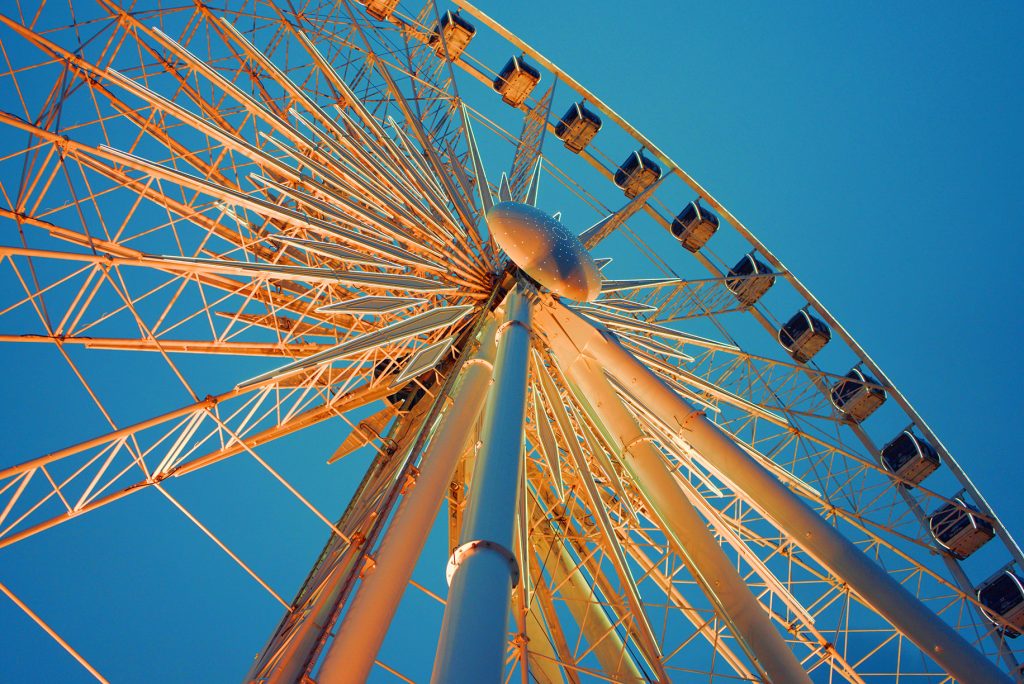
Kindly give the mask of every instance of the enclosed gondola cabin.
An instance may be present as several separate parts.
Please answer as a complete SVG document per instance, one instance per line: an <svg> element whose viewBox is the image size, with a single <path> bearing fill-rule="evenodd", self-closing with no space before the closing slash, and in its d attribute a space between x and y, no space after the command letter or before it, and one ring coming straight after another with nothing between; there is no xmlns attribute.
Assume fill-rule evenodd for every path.
<svg viewBox="0 0 1024 684"><path fill-rule="evenodd" d="M877 386L877 380L866 375L860 370L855 368L846 374L845 378L833 385L830 394L833 405L849 420L856 423L862 422L883 404L886 399L886 394L884 390Z"/></svg>
<svg viewBox="0 0 1024 684"><path fill-rule="evenodd" d="M694 254L701 249L719 228L720 223L718 217L695 201L690 203L676 216L671 226L671 232L684 248Z"/></svg>
<svg viewBox="0 0 1024 684"><path fill-rule="evenodd" d="M464 51L476 33L475 27L461 16L458 12L454 13L449 10L441 17L440 24L435 26L430 42L439 56L444 57L447 48L447 54L453 61L458 59Z"/></svg>
<svg viewBox="0 0 1024 684"><path fill-rule="evenodd" d="M368 14L379 21L386 21L391 15L397 7L399 0L361 0L361 4L365 5Z"/></svg>
<svg viewBox="0 0 1024 684"><path fill-rule="evenodd" d="M982 584L977 591L978 601L989 611L994 615L999 617L1002 621L993 620L1002 630L1007 637L1014 638L1024 631L1024 584L1017 575L1009 571L1005 571Z"/></svg>
<svg viewBox="0 0 1024 684"><path fill-rule="evenodd" d="M660 166L639 150L631 153L615 172L614 179L615 184L623 190L627 198L631 199L637 196L660 178L662 173Z"/></svg>
<svg viewBox="0 0 1024 684"><path fill-rule="evenodd" d="M505 65L494 80L493 87L501 95L503 101L513 107L517 107L523 104L540 80L541 76L539 71L527 63L523 57L512 57Z"/></svg>
<svg viewBox="0 0 1024 684"><path fill-rule="evenodd" d="M920 483L940 466L940 459L935 449L926 441L918 437L909 431L904 431L882 448L881 453L882 462L885 468L901 478L907 487L911 487Z"/></svg>
<svg viewBox="0 0 1024 684"><path fill-rule="evenodd" d="M991 524L979 517L980 510L956 497L953 502L945 504L929 516L929 528L936 541L958 559L965 559L994 537L994 530Z"/></svg>
<svg viewBox="0 0 1024 684"><path fill-rule="evenodd" d="M793 359L800 363L806 363L831 340L831 332L828 326L821 320L811 315L805 310L800 310L781 327L778 333L778 338L783 347L789 352Z"/></svg>
<svg viewBox="0 0 1024 684"><path fill-rule="evenodd" d="M775 283L775 277L770 267L757 259L751 253L743 256L729 271L726 285L743 305L750 306L757 302L770 288Z"/></svg>
<svg viewBox="0 0 1024 684"><path fill-rule="evenodd" d="M598 115L585 107L583 103L573 103L555 126L555 134L564 144L567 149L577 154L584 150L602 127L602 121Z"/></svg>

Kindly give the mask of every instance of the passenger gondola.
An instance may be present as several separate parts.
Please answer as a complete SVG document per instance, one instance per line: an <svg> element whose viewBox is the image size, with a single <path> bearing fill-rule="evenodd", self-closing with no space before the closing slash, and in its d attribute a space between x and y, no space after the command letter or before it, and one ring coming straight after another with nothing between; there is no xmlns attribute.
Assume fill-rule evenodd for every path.
<svg viewBox="0 0 1024 684"><path fill-rule="evenodd" d="M941 463L938 454L932 445L908 431L904 431L882 448L881 457L884 467L901 478L909 489L918 484L939 467Z"/></svg>
<svg viewBox="0 0 1024 684"><path fill-rule="evenodd" d="M555 134L564 144L566 148L577 154L584 150L597 133L602 128L602 121L598 115L589 109L581 102L572 105L555 126Z"/></svg>
<svg viewBox="0 0 1024 684"><path fill-rule="evenodd" d="M615 184L623 190L627 198L631 199L637 196L660 178L662 173L660 166L644 154L642 150L638 150L631 153L615 172L614 179Z"/></svg>
<svg viewBox="0 0 1024 684"><path fill-rule="evenodd" d="M797 362L804 363L808 361L831 340L831 331L825 323L802 309L789 319L780 329L778 333L778 338L781 344Z"/></svg>
<svg viewBox="0 0 1024 684"><path fill-rule="evenodd" d="M729 271L726 285L742 304L750 306L757 302L770 288L775 283L775 277L770 267L757 259L751 253L743 256Z"/></svg>
<svg viewBox="0 0 1024 684"><path fill-rule="evenodd" d="M968 504L960 498L955 498L952 503L946 503L929 516L929 528L936 541L958 559L965 559L994 537L993 525L980 517L980 511L975 507Z"/></svg>
<svg viewBox="0 0 1024 684"><path fill-rule="evenodd" d="M399 0L359 0L365 5L368 14L379 21L386 21L391 15L397 7Z"/></svg>
<svg viewBox="0 0 1024 684"><path fill-rule="evenodd" d="M977 591L978 601L992 614L1001 618L1009 625L993 620L1002 630L1007 637L1014 638L1024 632L1024 582L1014 573L1007 570L982 584Z"/></svg>
<svg viewBox="0 0 1024 684"><path fill-rule="evenodd" d="M719 228L719 220L717 216L707 209L701 206L698 200L690 203L676 216L671 226L671 232L684 248L694 254L701 249Z"/></svg>
<svg viewBox="0 0 1024 684"><path fill-rule="evenodd" d="M502 95L502 100L511 106L518 107L524 103L541 78L540 72L535 68L527 63L522 56L514 57L507 62L493 82L494 89Z"/></svg>
<svg viewBox="0 0 1024 684"><path fill-rule="evenodd" d="M884 390L877 386L877 380L866 375L856 367L846 374L845 379L841 380L832 386L830 394L833 405L843 413L846 418L856 423L862 422L883 404L886 399L886 394Z"/></svg>
<svg viewBox="0 0 1024 684"><path fill-rule="evenodd" d="M434 46L436 54L443 57L447 47L447 54L452 61L457 60L464 51L476 33L475 27L458 13L448 10L441 18L439 25L435 25L434 31L429 43Z"/></svg>

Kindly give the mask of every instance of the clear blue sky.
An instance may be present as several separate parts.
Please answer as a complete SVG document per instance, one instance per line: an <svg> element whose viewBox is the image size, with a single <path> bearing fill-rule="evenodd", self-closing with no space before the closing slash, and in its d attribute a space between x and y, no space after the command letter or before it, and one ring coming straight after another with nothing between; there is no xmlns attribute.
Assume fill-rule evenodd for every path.
<svg viewBox="0 0 1024 684"><path fill-rule="evenodd" d="M1024 63L1019 42L1024 10L1019 3L562 3L521 0L515 3L481 2L480 6L594 91L671 155L753 229L842 321L938 432L1018 538L1024 536L1019 434L1023 416L1018 364L1024 209L1020 160L1024 157ZM11 586L114 681L181 682L238 681L282 611L155 494L119 503L116 514L76 522L0 553L0 580ZM289 600L326 534L247 461L237 460L175 485L174 492L229 539ZM9 422L2 465L82 436L76 417L59 414L32 364L6 359ZM268 448L265 455L330 515L337 514L366 463L365 456L325 476L323 462L342 432L339 426L323 426L290 443L289 452ZM0 633L7 635L0 663L0 681L88 682L85 673L5 599L0 598ZM433 651L433 634L412 646L411 634L400 635L419 662ZM57 363L52 355L21 347L3 350L42 363ZM46 436L27 438L20 426L31 420ZM127 372L118 381L140 389Z"/></svg>

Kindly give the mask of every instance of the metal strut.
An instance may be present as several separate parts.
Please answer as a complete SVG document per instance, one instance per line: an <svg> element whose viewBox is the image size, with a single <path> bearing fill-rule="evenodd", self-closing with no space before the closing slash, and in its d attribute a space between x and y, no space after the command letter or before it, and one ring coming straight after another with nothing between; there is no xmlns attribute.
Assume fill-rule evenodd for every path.
<svg viewBox="0 0 1024 684"><path fill-rule="evenodd" d="M488 389L495 355L494 325L492 321L482 329L480 347L472 359L465 363L450 405L433 435L422 459L419 474L412 489L406 493L376 552L374 569L363 580L326 655L318 677L319 684L356 684L366 681L371 672L378 652L444 499L457 464L480 413L482 404L476 399Z"/></svg>
<svg viewBox="0 0 1024 684"><path fill-rule="evenodd" d="M766 675L767 681L810 684L811 680L755 596L696 511L664 462L659 451L643 436L641 428L619 400L600 366L564 343L551 345L558 357L560 351L572 379L580 389L579 398L597 414L615 438L623 461L678 555L686 561L695 579L724 617L734 635L757 667Z"/></svg>
<svg viewBox="0 0 1024 684"><path fill-rule="evenodd" d="M519 285L509 295L505 304L505 322L501 327L493 383L488 392L474 477L460 541L460 548L470 542L477 542L473 552L461 558L453 573L431 680L435 684L454 682L502 682L507 624L513 583L512 556L514 523L523 466L522 446L530 336L530 306Z"/></svg>
<svg viewBox="0 0 1024 684"><path fill-rule="evenodd" d="M1010 682L1009 677L950 626L827 522L697 409L684 400L619 344L614 334L584 320L577 314L548 297L535 307L539 328L549 339L568 338L579 354L591 357L612 376L637 396L643 396L646 407L662 421L676 430L723 478L764 512L767 517L797 545L850 587L863 600L949 674L960 681L982 684Z"/></svg>

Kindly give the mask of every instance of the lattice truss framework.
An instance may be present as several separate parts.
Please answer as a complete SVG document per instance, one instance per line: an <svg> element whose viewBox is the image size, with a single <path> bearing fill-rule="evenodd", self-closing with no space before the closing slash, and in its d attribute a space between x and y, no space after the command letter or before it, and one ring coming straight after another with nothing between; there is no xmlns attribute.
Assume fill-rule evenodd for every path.
<svg viewBox="0 0 1024 684"><path fill-rule="evenodd" d="M545 186L605 222L588 243L598 258L608 244L626 245L649 269L632 280L605 279L602 298L573 309L608 329L679 394L700 407L748 452L979 649L1012 672L1020 648L980 609L972 588L982 577L936 544L922 517L965 490L1000 536L984 553L989 573L1019 558L1019 551L942 445L943 471L913 489L879 464L877 442L885 438L845 419L827 396L846 368L795 362L762 339L780 325L769 300L745 306L725 284L730 260L717 256L715 242L694 256L659 257L676 206L697 194L718 211L745 249L766 250L722 206L609 109L613 132L574 157L550 135L559 88L604 105L564 74L548 69L552 84L512 111L484 92L498 66L469 52L449 61L430 44L437 8L401 8L385 22L370 19L361 5L311 2L296 6L251 2L166 7L98 1L69 7L16 5L0 17L3 136L0 140L0 216L3 220L0 338L9 357L45 344L103 422L73 445L39 454L11 454L0 473L0 548L76 520L150 488L162 494L287 611L249 676L270 670L326 582L343 575L332 619L338 619L414 475L430 431L482 328L508 289L509 270L482 223L481 192L522 200L542 167ZM666 679L758 680L758 670L657 523L624 465L614 438L587 410L543 340L534 334L529 373L523 496L518 514L520 581L512 603L506 676L551 681ZM814 681L950 681L947 676L837 577L802 549L629 391L619 386L622 400ZM331 535L302 588L274 587L171 494L174 482L232 457L253 459ZM376 453L352 501L327 510L313 504L259 453L265 445L329 420L352 428L332 461L364 448ZM168 396L162 410L145 420L124 424L94 377L104 370L90 355L114 353L157 358L147 386ZM667 168L664 178L625 206L610 182L618 160L611 141L630 139L657 154ZM461 459L448 497L449 550L455 548L473 473L474 448ZM504 50L537 54L467 4L463 6ZM470 152L474 128L492 168L511 156L507 177L490 184ZM928 428L900 396L885 425ZM323 629L301 669L312 677L332 630ZM872 363L848 336L833 341L849 363ZM91 671L103 655L77 653L73 636L52 635ZM808 304L800 283L773 261L781 286ZM377 664L407 681L425 676L383 659ZM445 599L415 581L413 589L443 604ZM884 378L878 387L899 396Z"/></svg>

